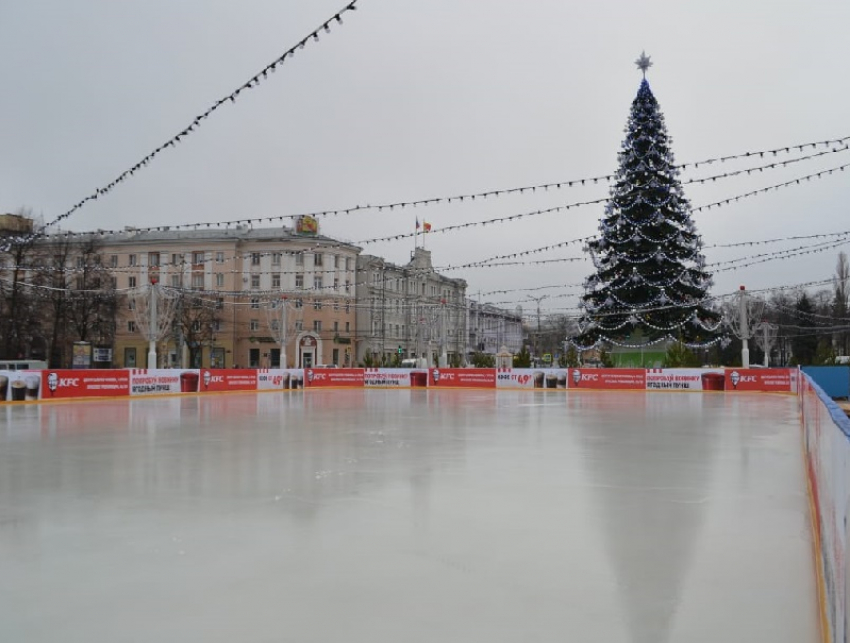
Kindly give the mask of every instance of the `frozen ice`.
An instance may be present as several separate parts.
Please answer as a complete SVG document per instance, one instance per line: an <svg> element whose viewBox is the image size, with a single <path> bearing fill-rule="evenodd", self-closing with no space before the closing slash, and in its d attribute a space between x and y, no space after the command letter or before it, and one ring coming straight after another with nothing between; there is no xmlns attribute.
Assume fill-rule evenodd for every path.
<svg viewBox="0 0 850 643"><path fill-rule="evenodd" d="M616 643L818 641L816 588L796 400L791 396L670 393L340 390L0 406L0 641L206 641L394 641L564 641Z"/></svg>

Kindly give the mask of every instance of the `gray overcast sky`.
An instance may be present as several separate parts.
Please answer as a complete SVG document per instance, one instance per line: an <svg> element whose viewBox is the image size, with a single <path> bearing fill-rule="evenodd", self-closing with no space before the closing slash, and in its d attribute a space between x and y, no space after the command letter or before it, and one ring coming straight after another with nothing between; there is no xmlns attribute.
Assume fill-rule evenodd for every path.
<svg viewBox="0 0 850 643"><path fill-rule="evenodd" d="M159 225L280 215L380 202L403 201L589 177L614 172L630 105L641 79L633 63L644 48L655 64L647 76L665 115L678 163L850 135L847 119L850 4L847 0L762 0L566 2L562 0L359 0L358 9L317 43L308 46L267 81L215 112L198 131L106 197L74 214L64 226L73 230ZM344 0L85 0L0 1L0 87L0 211L28 207L50 220L142 158L345 5ZM849 171L694 215L705 245L848 230ZM416 216L437 228L604 197L608 187L594 185L454 205L356 214L321 220L323 234L352 241L413 231ZM427 237L436 267L468 262L595 234L602 208L598 205ZM828 278L832 275L838 250L716 274L714 294ZM455 271L447 274L468 279L470 292L580 283L593 269L589 261ZM850 162L848 151L774 171L685 188L694 207ZM412 239L364 245L364 250L402 264L408 260ZM709 262L799 246L800 242L706 251ZM575 306L575 289L550 289L546 310ZM683 180L746 167L729 162L682 174ZM527 257L533 260L582 255L578 245ZM483 297L489 301L521 303L527 292Z"/></svg>

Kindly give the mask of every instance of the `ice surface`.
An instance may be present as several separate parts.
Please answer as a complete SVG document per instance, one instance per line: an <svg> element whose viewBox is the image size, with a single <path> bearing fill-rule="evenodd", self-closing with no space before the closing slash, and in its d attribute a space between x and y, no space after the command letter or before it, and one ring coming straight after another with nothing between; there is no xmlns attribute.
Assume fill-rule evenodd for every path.
<svg viewBox="0 0 850 643"><path fill-rule="evenodd" d="M564 641L613 643L817 641L816 594L796 403L793 397L670 393L604 393L356 390L250 394L0 407L0 641L63 642L123 641L472 642Z"/></svg>

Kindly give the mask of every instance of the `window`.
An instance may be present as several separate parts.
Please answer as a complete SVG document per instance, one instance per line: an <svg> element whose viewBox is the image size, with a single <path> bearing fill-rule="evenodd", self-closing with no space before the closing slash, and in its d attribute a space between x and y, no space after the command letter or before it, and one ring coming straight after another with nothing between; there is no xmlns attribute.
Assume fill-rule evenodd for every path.
<svg viewBox="0 0 850 643"><path fill-rule="evenodd" d="M131 288L135 288L136 286L136 277L131 275L128 279L128 287Z"/></svg>
<svg viewBox="0 0 850 643"><path fill-rule="evenodd" d="M223 287L224 285L224 274L222 273L217 273L216 276L216 286L219 287Z"/></svg>
<svg viewBox="0 0 850 643"><path fill-rule="evenodd" d="M250 307L253 309L258 309L259 307L259 298L256 297L252 297L250 301Z"/></svg>
<svg viewBox="0 0 850 643"><path fill-rule="evenodd" d="M313 328L314 332L319 333L321 332L322 328L322 324L321 320L314 320L313 324Z"/></svg>
<svg viewBox="0 0 850 643"><path fill-rule="evenodd" d="M174 267L183 263L183 256L180 254L176 253L172 253L171 258L171 263Z"/></svg>
<svg viewBox="0 0 850 643"><path fill-rule="evenodd" d="M260 287L260 275L256 274L252 274L251 277L251 288L254 289L259 289Z"/></svg>
<svg viewBox="0 0 850 643"><path fill-rule="evenodd" d="M339 280L338 278L334 278L333 283L333 287L334 291L338 290L339 288Z"/></svg>
<svg viewBox="0 0 850 643"><path fill-rule="evenodd" d="M136 348L132 347L125 347L124 352L124 368L136 368Z"/></svg>
<svg viewBox="0 0 850 643"><path fill-rule="evenodd" d="M220 297L216 299L216 309L223 309L224 305L224 299Z"/></svg>
<svg viewBox="0 0 850 643"><path fill-rule="evenodd" d="M295 304L294 305L296 309L299 309L303 307L303 300L299 298L295 300Z"/></svg>
<svg viewBox="0 0 850 643"><path fill-rule="evenodd" d="M304 256L303 252L297 252L295 256L296 262L295 260L296 266L303 266L304 264Z"/></svg>
<svg viewBox="0 0 850 643"><path fill-rule="evenodd" d="M127 322L127 328L128 332L136 332L136 322L131 320Z"/></svg>
<svg viewBox="0 0 850 643"><path fill-rule="evenodd" d="M259 325L259 320L255 319L251 319L250 322L250 330L253 331L258 331L260 326Z"/></svg>
<svg viewBox="0 0 850 643"><path fill-rule="evenodd" d="M350 313L350 304L348 303L346 303L345 307L345 311L346 313Z"/></svg>
<svg viewBox="0 0 850 643"><path fill-rule="evenodd" d="M129 310L133 310L136 308L136 304L135 299L129 299L128 302L128 308Z"/></svg>
<svg viewBox="0 0 850 643"><path fill-rule="evenodd" d="M160 267L160 252L150 252L148 255L148 267Z"/></svg>
<svg viewBox="0 0 850 643"><path fill-rule="evenodd" d="M222 251L217 251L216 254L216 263L224 263L225 257L225 253Z"/></svg>
<svg viewBox="0 0 850 643"><path fill-rule="evenodd" d="M352 270L352 259L350 258L346 258L345 263L345 268L348 272Z"/></svg>
<svg viewBox="0 0 850 643"><path fill-rule="evenodd" d="M204 286L204 275L201 273L197 273L192 275L192 287L196 289L202 289Z"/></svg>
<svg viewBox="0 0 850 643"><path fill-rule="evenodd" d="M333 307L334 311L339 311L339 302L335 300L333 303Z"/></svg>
<svg viewBox="0 0 850 643"><path fill-rule="evenodd" d="M320 276L314 276L313 288L317 290L318 290L323 288L323 278Z"/></svg>
<svg viewBox="0 0 850 643"><path fill-rule="evenodd" d="M303 289L304 285L304 275L302 274L296 274L295 277L295 288L298 289Z"/></svg>
<svg viewBox="0 0 850 643"><path fill-rule="evenodd" d="M135 254L130 254L128 258L128 262L129 266L133 267L137 265L137 255Z"/></svg>
<svg viewBox="0 0 850 643"><path fill-rule="evenodd" d="M340 364L339 363L339 349L335 348L332 351L332 363L336 365Z"/></svg>
<svg viewBox="0 0 850 643"><path fill-rule="evenodd" d="M272 265L279 266L281 263L281 253L279 252L275 252L273 253L272 254Z"/></svg>
<svg viewBox="0 0 850 643"><path fill-rule="evenodd" d="M334 321L333 324L333 329L335 333L339 331L339 323L338 321Z"/></svg>
<svg viewBox="0 0 850 643"><path fill-rule="evenodd" d="M295 323L295 330L301 332L299 331L303 331L303 320L296 320Z"/></svg>
<svg viewBox="0 0 850 643"><path fill-rule="evenodd" d="M77 257L77 262L76 260L77 268L81 269L85 268L86 264L85 257L79 256L81 257Z"/></svg>
<svg viewBox="0 0 850 643"><path fill-rule="evenodd" d="M280 274L273 274L272 277L272 288L276 288L279 289L281 284L281 278Z"/></svg>
<svg viewBox="0 0 850 643"><path fill-rule="evenodd" d="M258 266L260 265L260 262L261 256L259 252L252 252L251 255L251 265Z"/></svg>
<svg viewBox="0 0 850 643"><path fill-rule="evenodd" d="M317 299L313 301L313 306L314 310L321 310L322 308L322 301Z"/></svg>
<svg viewBox="0 0 850 643"><path fill-rule="evenodd" d="M339 255L333 255L334 268L337 269L341 268L341 263L342 257Z"/></svg>
<svg viewBox="0 0 850 643"><path fill-rule="evenodd" d="M175 288L179 288L181 279L179 275L171 275L171 286Z"/></svg>
<svg viewBox="0 0 850 643"><path fill-rule="evenodd" d="M345 324L345 330L346 332L350 332L350 322L346 321Z"/></svg>
<svg viewBox="0 0 850 643"><path fill-rule="evenodd" d="M314 255L314 266L319 267L323 266L323 256L321 253L317 253L315 254Z"/></svg>
<svg viewBox="0 0 850 643"><path fill-rule="evenodd" d="M350 293L350 282L351 281L347 280L345 282L345 291L346 293Z"/></svg>
<svg viewBox="0 0 850 643"><path fill-rule="evenodd" d="M205 261L205 252L201 251L197 251L192 253L192 263L195 265L203 264Z"/></svg>
<svg viewBox="0 0 850 643"><path fill-rule="evenodd" d="M270 325L271 329L271 330L275 331L279 330L280 324L279 320L274 319L276 320L272 320Z"/></svg>
<svg viewBox="0 0 850 643"><path fill-rule="evenodd" d="M201 321L196 319L192 323L191 327L192 331L197 333L201 331Z"/></svg>
<svg viewBox="0 0 850 643"><path fill-rule="evenodd" d="M117 268L118 266L118 256L116 255L111 255L110 258L110 267L113 268Z"/></svg>

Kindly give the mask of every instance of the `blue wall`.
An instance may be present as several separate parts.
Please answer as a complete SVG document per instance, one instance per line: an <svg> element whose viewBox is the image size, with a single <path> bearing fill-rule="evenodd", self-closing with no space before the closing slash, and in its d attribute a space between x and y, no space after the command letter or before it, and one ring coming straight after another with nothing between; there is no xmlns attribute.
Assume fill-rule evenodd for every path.
<svg viewBox="0 0 850 643"><path fill-rule="evenodd" d="M823 390L829 396L833 398L845 398L850 397L850 366L806 366L802 368L803 372L810 376Z"/></svg>

